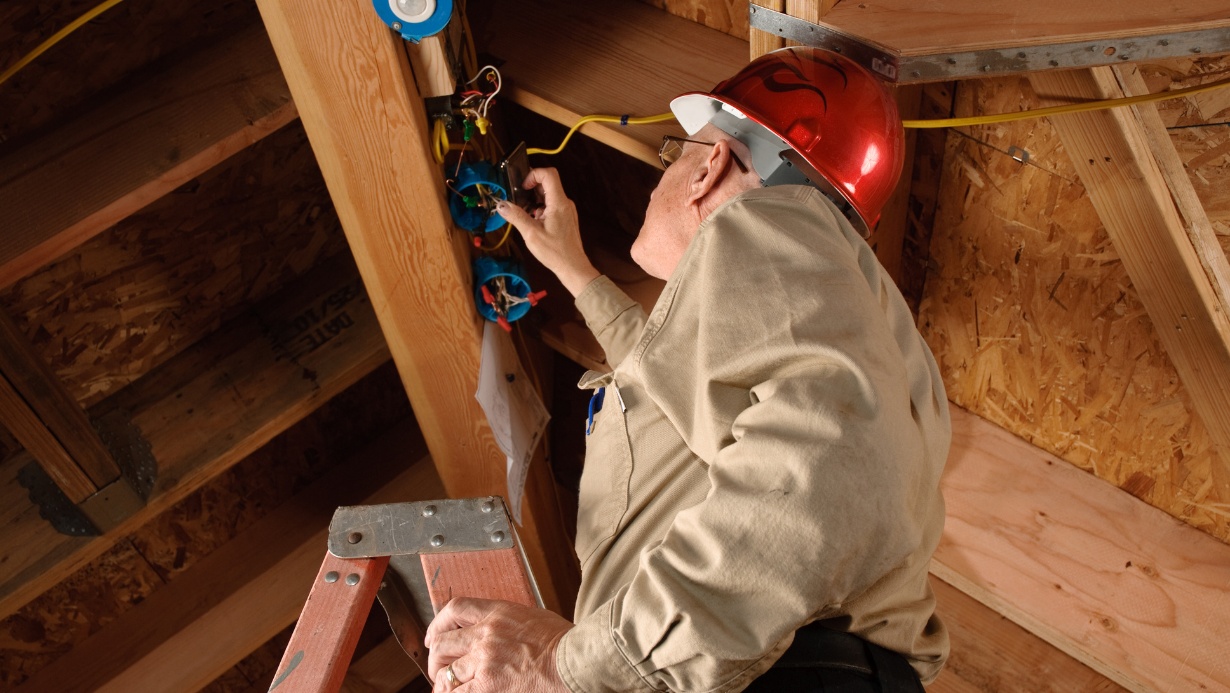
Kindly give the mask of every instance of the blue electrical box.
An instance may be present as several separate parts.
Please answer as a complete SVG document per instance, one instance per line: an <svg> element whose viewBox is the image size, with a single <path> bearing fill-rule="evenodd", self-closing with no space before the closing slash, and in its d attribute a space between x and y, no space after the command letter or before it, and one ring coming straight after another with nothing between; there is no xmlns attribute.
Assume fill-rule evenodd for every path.
<svg viewBox="0 0 1230 693"><path fill-rule="evenodd" d="M406 40L417 43L424 38L438 33L446 27L453 13L453 0L373 0L375 9L382 21L398 32Z"/></svg>

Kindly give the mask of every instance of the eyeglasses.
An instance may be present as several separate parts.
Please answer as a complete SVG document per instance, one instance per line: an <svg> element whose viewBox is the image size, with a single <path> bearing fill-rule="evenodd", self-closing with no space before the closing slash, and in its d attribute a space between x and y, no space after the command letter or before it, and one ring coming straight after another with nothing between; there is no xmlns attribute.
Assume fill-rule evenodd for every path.
<svg viewBox="0 0 1230 693"><path fill-rule="evenodd" d="M715 147L717 143L705 142L668 135L663 137L663 139L659 152L659 157L664 169L680 159L683 153L683 144L692 143ZM749 171L742 161L732 152L731 157L741 172L745 174Z"/></svg>

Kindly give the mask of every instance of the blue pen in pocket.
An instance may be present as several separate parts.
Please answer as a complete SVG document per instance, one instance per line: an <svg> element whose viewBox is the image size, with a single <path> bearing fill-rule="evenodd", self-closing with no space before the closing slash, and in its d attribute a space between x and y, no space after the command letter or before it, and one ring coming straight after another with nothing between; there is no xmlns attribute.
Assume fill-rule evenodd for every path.
<svg viewBox="0 0 1230 693"><path fill-rule="evenodd" d="M586 436L591 435L593 428L594 418L597 413L601 411L603 405L605 393L605 387L600 387L596 389L591 397L588 408L588 415L586 427Z"/></svg>

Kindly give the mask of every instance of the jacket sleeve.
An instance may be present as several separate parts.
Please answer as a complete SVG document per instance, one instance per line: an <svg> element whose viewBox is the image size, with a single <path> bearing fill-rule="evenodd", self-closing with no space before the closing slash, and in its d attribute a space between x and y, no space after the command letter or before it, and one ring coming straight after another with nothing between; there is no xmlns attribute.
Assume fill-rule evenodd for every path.
<svg viewBox="0 0 1230 693"><path fill-rule="evenodd" d="M585 320L588 327L598 340L606 355L608 363L613 369L631 352L641 335L647 316L642 306L616 286L611 279L603 275L594 280L577 296L575 304Z"/></svg>
<svg viewBox="0 0 1230 693"><path fill-rule="evenodd" d="M696 316L654 337L641 362L663 374L662 366L690 350L697 365L693 383L666 383L654 397L708 468L709 491L704 501L680 511L660 542L641 552L635 577L561 640L557 667L572 690L590 693L628 690L739 691L789 644L793 631L814 619L833 617L900 566L917 550L933 506L938 473L927 461L925 437L913 415L905 366L877 299L862 277L848 242L815 230L779 229L767 247L739 247L758 234L750 221L718 241L692 260L690 286L680 288L671 317ZM746 266L775 268L772 273L747 273Z"/></svg>

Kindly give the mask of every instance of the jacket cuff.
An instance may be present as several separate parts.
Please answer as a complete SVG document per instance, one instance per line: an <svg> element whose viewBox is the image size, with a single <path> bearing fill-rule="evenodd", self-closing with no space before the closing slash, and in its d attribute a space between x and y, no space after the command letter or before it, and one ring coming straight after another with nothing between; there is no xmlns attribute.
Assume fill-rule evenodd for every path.
<svg viewBox="0 0 1230 693"><path fill-rule="evenodd" d="M588 327L595 335L599 334L622 314L631 308L640 307L638 303L617 287L609 277L602 275L589 283L586 287L575 299L575 305L584 318Z"/></svg>
<svg viewBox="0 0 1230 693"><path fill-rule="evenodd" d="M638 674L615 643L612 619L612 605L609 601L597 611L577 623L558 643L556 658L557 670L565 684L573 693L627 693L637 691L655 691Z"/></svg>

